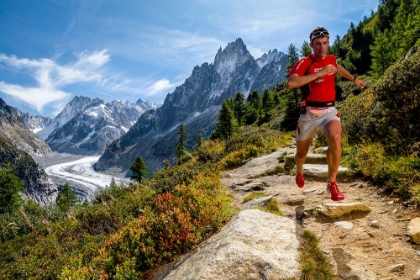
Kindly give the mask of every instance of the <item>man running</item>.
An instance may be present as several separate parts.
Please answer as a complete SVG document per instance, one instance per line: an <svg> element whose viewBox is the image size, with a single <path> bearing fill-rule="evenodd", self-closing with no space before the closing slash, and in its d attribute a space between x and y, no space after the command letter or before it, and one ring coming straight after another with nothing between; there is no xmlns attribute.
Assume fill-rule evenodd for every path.
<svg viewBox="0 0 420 280"><path fill-rule="evenodd" d="M334 106L335 97L335 73L355 83L360 89L364 89L364 83L352 75L340 65L337 64L336 59L334 55L327 55L329 43L329 32L323 27L316 27L310 34L310 46L313 50L313 54L303 58L296 62L289 72L288 77L287 86L289 89L296 88L309 84L308 96L302 96L300 103L301 112L297 127L297 145L295 157L297 171L296 178L296 183L300 188L304 187L303 167L310 145L316 134L316 129L321 128L328 142L327 160L328 168L328 178L327 189L331 195L331 199L335 201L343 200L344 196L339 189L336 180L337 175L342 153L341 140L341 134L342 130L340 121L340 117L337 110Z"/></svg>

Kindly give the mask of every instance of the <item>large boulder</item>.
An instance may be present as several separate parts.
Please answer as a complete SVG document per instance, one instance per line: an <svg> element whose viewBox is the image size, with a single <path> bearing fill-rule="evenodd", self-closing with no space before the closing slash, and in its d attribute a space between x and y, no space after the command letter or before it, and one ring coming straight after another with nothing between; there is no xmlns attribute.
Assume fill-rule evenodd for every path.
<svg viewBox="0 0 420 280"><path fill-rule="evenodd" d="M202 244L197 250L158 272L153 280L187 279L192 280L211 280L216 279L231 280L264 279L268 280L291 279L300 279L299 258L299 243L296 233L296 226L295 222L287 218L253 209L254 210L245 210L236 215L221 231Z"/></svg>

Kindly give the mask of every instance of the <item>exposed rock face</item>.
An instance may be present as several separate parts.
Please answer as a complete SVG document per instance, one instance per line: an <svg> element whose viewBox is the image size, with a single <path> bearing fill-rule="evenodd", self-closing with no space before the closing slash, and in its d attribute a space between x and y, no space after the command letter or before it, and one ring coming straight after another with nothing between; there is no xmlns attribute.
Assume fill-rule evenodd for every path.
<svg viewBox="0 0 420 280"><path fill-rule="evenodd" d="M46 205L55 202L58 192L57 186L51 180L45 172L33 159L31 155L42 156L51 152L50 148L45 142L26 127L22 119L16 113L16 109L9 106L0 98L0 168L6 163L9 163L16 168L19 178L24 181L26 191L25 196L35 199L40 205Z"/></svg>
<svg viewBox="0 0 420 280"><path fill-rule="evenodd" d="M26 189L25 195L27 198L34 199L41 205L48 205L55 202L58 194L58 190L56 185L51 180L45 172L33 159L29 154L16 148L12 143L0 135L0 166L6 163L10 163L17 171L19 178L24 181L24 185Z"/></svg>
<svg viewBox="0 0 420 280"><path fill-rule="evenodd" d="M24 113L19 110L15 108L16 114L21 117L25 124L27 128L36 134L38 132L42 130L47 127L51 126L54 120L48 117L44 117L39 115L35 116L33 116L28 113Z"/></svg>
<svg viewBox="0 0 420 280"><path fill-rule="evenodd" d="M0 134L7 139L15 146L19 149L33 155L42 155L51 152L50 148L41 138L36 135L26 127L24 122L16 113L16 109L8 105L0 97Z"/></svg>
<svg viewBox="0 0 420 280"><path fill-rule="evenodd" d="M232 97L239 91L246 95L253 90L258 90L261 94L265 87L271 88L284 79L284 68L288 63L283 53L279 53L275 50L257 61L252 57L241 39L237 39L235 42L229 43L225 50L219 49L212 64L205 63L194 68L190 77L172 93L167 95L163 105L159 108L145 113L126 135L115 141L106 149L104 154L95 165L95 169L99 171L117 175L126 174L130 165L140 154L150 170L154 171L162 166L162 161L167 158L174 163L175 157L174 153L177 142L177 135L180 124L184 124L187 135L187 148L191 149L197 144L197 137L200 133L204 138L208 138L213 131L216 124L218 111L224 99Z"/></svg>
<svg viewBox="0 0 420 280"><path fill-rule="evenodd" d="M296 224L290 219L253 209L254 210L245 210L236 215L219 233L203 243L198 249L187 257L173 264L174 270L167 269L155 276L154 280L168 280L172 279L183 280L208 280L218 279L231 280L244 280L265 279L269 280L292 279L299 279L301 274L299 267L299 243L296 233Z"/></svg>

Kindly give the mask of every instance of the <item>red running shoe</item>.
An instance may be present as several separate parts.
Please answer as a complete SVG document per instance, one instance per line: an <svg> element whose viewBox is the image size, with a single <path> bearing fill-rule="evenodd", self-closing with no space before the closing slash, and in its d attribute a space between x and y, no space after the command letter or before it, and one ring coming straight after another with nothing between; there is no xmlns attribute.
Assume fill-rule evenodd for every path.
<svg viewBox="0 0 420 280"><path fill-rule="evenodd" d="M339 190L336 182L329 182L327 186L327 191L330 192L331 196L331 199L334 201L339 201L344 199L344 196Z"/></svg>
<svg viewBox="0 0 420 280"><path fill-rule="evenodd" d="M297 173L296 176L295 181L296 179L296 184L297 184L299 188L303 188L304 186L304 179L303 174L301 174Z"/></svg>

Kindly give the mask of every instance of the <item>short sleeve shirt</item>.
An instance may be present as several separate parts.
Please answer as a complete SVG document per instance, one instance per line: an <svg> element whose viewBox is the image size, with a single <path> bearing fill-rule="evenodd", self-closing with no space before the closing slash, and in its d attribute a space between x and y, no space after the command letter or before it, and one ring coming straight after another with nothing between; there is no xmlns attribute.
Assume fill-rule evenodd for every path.
<svg viewBox="0 0 420 280"><path fill-rule="evenodd" d="M325 76L320 79L315 80L309 83L310 93L306 100L313 101L322 102L331 101L335 100L335 89L334 85L335 81L335 73L330 74ZM313 58L313 54L310 55L301 59L293 65L288 74L288 76L295 73L302 77L305 73L310 74L315 73L319 71L325 66L331 64L337 67L336 59L334 55L328 55L322 60L316 62Z"/></svg>

